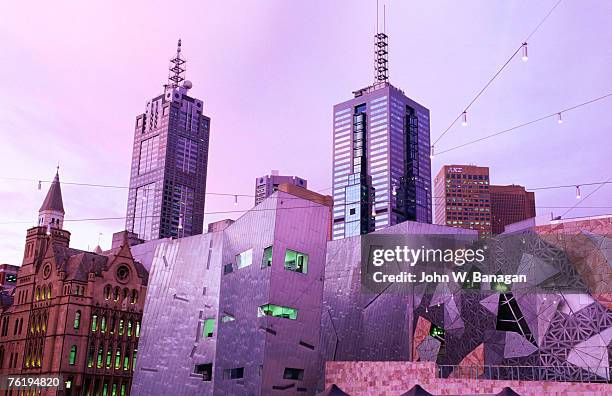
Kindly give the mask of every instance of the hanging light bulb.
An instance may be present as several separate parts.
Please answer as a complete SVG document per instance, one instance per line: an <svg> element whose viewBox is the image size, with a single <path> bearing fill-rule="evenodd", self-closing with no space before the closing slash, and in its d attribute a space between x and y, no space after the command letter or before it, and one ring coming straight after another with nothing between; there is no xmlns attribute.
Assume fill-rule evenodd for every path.
<svg viewBox="0 0 612 396"><path fill-rule="evenodd" d="M580 187L578 184L576 187L576 199L578 199L578 201L581 197Z"/></svg>
<svg viewBox="0 0 612 396"><path fill-rule="evenodd" d="M527 42L524 42L522 46L523 51L522 52L522 59L525 63L528 59L528 53Z"/></svg>
<svg viewBox="0 0 612 396"><path fill-rule="evenodd" d="M434 145L432 145L431 148L430 154L430 158L432 158L433 160L434 156Z"/></svg>
<svg viewBox="0 0 612 396"><path fill-rule="evenodd" d="M557 122L558 124L562 124L563 122L562 115L559 111L559 113L557 113Z"/></svg>
<svg viewBox="0 0 612 396"><path fill-rule="evenodd" d="M235 195L234 205L237 206L238 204L238 195Z"/></svg>
<svg viewBox="0 0 612 396"><path fill-rule="evenodd" d="M467 126L467 113L465 110L462 115L462 123L461 123L463 127Z"/></svg>
<svg viewBox="0 0 612 396"><path fill-rule="evenodd" d="M42 183L39 179L38 184L38 190L40 191L42 187Z"/></svg>

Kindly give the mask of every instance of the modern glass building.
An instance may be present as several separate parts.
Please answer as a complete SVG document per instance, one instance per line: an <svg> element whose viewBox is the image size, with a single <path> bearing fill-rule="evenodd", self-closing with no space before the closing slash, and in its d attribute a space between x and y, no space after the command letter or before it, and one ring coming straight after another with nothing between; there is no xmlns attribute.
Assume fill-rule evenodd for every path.
<svg viewBox="0 0 612 396"><path fill-rule="evenodd" d="M333 222L333 240L363 234L409 220L426 223L432 223L431 206L431 165L429 153L430 141L430 123L429 110L406 96L403 91L384 81L354 92L354 98L334 106L333 192L334 203Z"/></svg>
<svg viewBox="0 0 612 396"><path fill-rule="evenodd" d="M147 240L170 237L179 237L201 234L203 230L203 224L210 126L210 118L203 114L203 102L188 95L188 91L192 88L192 83L184 78L185 61L180 54L180 39L176 56L171 61L169 81L164 87L164 92L147 103L145 112L136 117L126 224L126 229L135 233L142 239Z"/></svg>

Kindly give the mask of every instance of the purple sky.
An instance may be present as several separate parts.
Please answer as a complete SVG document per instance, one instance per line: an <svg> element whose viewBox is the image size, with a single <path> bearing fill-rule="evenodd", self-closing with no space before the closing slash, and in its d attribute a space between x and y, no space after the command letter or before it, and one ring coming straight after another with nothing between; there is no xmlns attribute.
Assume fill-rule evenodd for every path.
<svg viewBox="0 0 612 396"><path fill-rule="evenodd" d="M188 59L187 77L195 84L191 93L204 100L206 114L212 117L207 191L253 194L255 177L275 169L306 178L313 190L331 187L331 105L351 98L351 91L371 84L375 1L294 1L237 1L209 2L195 1L173 7L167 2L42 2L35 7L21 2L3 2L0 6L0 177L51 179L59 160L62 181L128 185L134 118L143 111L147 100L160 93L167 76L166 68L179 36L183 39L183 52ZM437 137L537 24L556 1L460 1L418 2L388 1L387 30L390 36L390 81L431 110L432 136ZM470 110L468 128L456 127L435 146L441 150L612 92L612 28L609 23L612 1L600 0L587 3L564 1L529 42L529 61L523 64L518 57ZM518 183L530 187L602 181L611 176L610 143L612 98L566 114L562 126L550 120L434 158L432 166L435 174L443 164L471 163L491 167L491 181L496 184ZM0 224L0 262L20 264L25 230L34 223L48 184L39 193L35 183L0 180L0 223L23 220L32 224ZM63 185L66 219L125 216L127 191ZM101 232L103 248L109 248L111 233L124 228L124 220L66 223L75 247L93 249ZM542 208L576 204L573 188L538 192L535 199L542 220L566 210ZM250 208L253 200L244 198L236 208L231 198L208 197L206 212ZM584 206L612 206L612 185L603 186ZM569 217L612 213L612 209L574 209ZM205 222L238 215L207 215ZM587 195L594 187L584 187L581 194Z"/></svg>

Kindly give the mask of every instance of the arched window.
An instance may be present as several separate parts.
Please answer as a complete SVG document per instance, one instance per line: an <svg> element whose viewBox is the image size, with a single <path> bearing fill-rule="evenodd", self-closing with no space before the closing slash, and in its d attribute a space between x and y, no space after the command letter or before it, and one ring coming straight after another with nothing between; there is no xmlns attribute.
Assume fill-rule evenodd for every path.
<svg viewBox="0 0 612 396"><path fill-rule="evenodd" d="M35 292L35 301L39 301L40 297L40 288L41 287L37 286Z"/></svg>
<svg viewBox="0 0 612 396"><path fill-rule="evenodd" d="M20 318L19 323L19 328L18 333L21 334L23 325L23 318Z"/></svg>
<svg viewBox="0 0 612 396"><path fill-rule="evenodd" d="M106 315L104 315L101 317L101 321L100 330L102 333L106 332L107 328L107 320Z"/></svg>
<svg viewBox="0 0 612 396"><path fill-rule="evenodd" d="M105 300L109 300L110 298L111 291L111 287L110 285L106 285L104 289L104 296Z"/></svg>
<svg viewBox="0 0 612 396"><path fill-rule="evenodd" d="M97 364L96 362L97 368L102 368L103 360L103 345L101 342L98 347L97 360Z"/></svg>
<svg viewBox="0 0 612 396"><path fill-rule="evenodd" d="M48 285L47 292L47 299L50 300L52 296L52 286L50 285Z"/></svg>
<svg viewBox="0 0 612 396"><path fill-rule="evenodd" d="M132 336L132 328L133 324L131 319L129 319L127 325L127 336L130 337Z"/></svg>
<svg viewBox="0 0 612 396"><path fill-rule="evenodd" d="M42 290L41 297L40 295L41 300L45 300L47 291L46 285L44 285L42 289Z"/></svg>
<svg viewBox="0 0 612 396"><path fill-rule="evenodd" d="M81 311L79 310L77 310L75 314L74 323L73 325L74 329L79 329L80 327Z"/></svg>
<svg viewBox="0 0 612 396"><path fill-rule="evenodd" d="M140 329L141 325L140 326L140 321L136 321L136 325L135 334L136 337L139 337L140 333Z"/></svg>
<svg viewBox="0 0 612 396"><path fill-rule="evenodd" d="M97 331L97 316L95 313L93 316L92 314L91 331L93 332Z"/></svg>
<svg viewBox="0 0 612 396"><path fill-rule="evenodd" d="M76 345L72 345L70 350L69 361L69 365L75 365L77 352L77 347Z"/></svg>
<svg viewBox="0 0 612 396"><path fill-rule="evenodd" d="M95 346L92 342L89 346L88 350L87 359L87 367L91 368L94 364L94 360Z"/></svg>
<svg viewBox="0 0 612 396"><path fill-rule="evenodd" d="M39 348L39 350L37 356L37 362L36 360L37 367L41 367L41 363L43 351L42 344Z"/></svg>
<svg viewBox="0 0 612 396"><path fill-rule="evenodd" d="M125 371L129 370L130 349L128 345L127 346L125 351L123 365L123 370Z"/></svg>
<svg viewBox="0 0 612 396"><path fill-rule="evenodd" d="M118 331L119 335L123 335L124 331L124 321L125 320L121 319L119 321L119 327Z"/></svg>
<svg viewBox="0 0 612 396"><path fill-rule="evenodd" d="M115 287L113 294L113 299L114 301L118 301L119 299L120 291L119 287Z"/></svg>
<svg viewBox="0 0 612 396"><path fill-rule="evenodd" d="M40 330L40 327L41 319L39 315L37 315L35 320L36 326L36 332L37 334Z"/></svg>
<svg viewBox="0 0 612 396"><path fill-rule="evenodd" d="M116 315L113 314L110 319L109 329L109 333L112 334L114 334L115 329L116 325Z"/></svg>
<svg viewBox="0 0 612 396"><path fill-rule="evenodd" d="M4 368L3 367L4 355L5 350L3 346L0 346L0 369Z"/></svg>
<svg viewBox="0 0 612 396"><path fill-rule="evenodd" d="M112 358L112 344L109 344L107 349L106 360L106 367L107 369L111 368Z"/></svg>
<svg viewBox="0 0 612 396"><path fill-rule="evenodd" d="M119 370L121 367L121 349L120 345L118 345L116 350L115 357L115 361L114 368L115 370Z"/></svg>
<svg viewBox="0 0 612 396"><path fill-rule="evenodd" d="M136 304L138 300L138 292L134 289L132 290L131 299L131 304Z"/></svg>
<svg viewBox="0 0 612 396"><path fill-rule="evenodd" d="M133 353L132 362L132 370L133 372L136 366L137 350L138 349L134 349Z"/></svg>
<svg viewBox="0 0 612 396"><path fill-rule="evenodd" d="M43 333L46 332L46 328L47 318L46 314L44 315L43 315L42 319L41 328Z"/></svg>
<svg viewBox="0 0 612 396"><path fill-rule="evenodd" d="M127 302L129 295L129 290L126 288L124 288L122 292L122 301L126 301Z"/></svg>

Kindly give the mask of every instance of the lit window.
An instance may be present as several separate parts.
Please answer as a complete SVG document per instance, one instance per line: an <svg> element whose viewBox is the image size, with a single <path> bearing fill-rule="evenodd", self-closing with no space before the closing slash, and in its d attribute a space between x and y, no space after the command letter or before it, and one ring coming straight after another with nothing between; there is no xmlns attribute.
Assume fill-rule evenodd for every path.
<svg viewBox="0 0 612 396"><path fill-rule="evenodd" d="M262 263L261 267L263 268L272 266L272 260L273 248L274 247L270 246L264 249L263 254Z"/></svg>
<svg viewBox="0 0 612 396"><path fill-rule="evenodd" d="M106 367L107 369L111 368L112 354L112 345L109 345L107 350L106 359Z"/></svg>
<svg viewBox="0 0 612 396"><path fill-rule="evenodd" d="M110 298L111 291L111 287L110 285L106 285L104 289L104 296L105 300L109 300Z"/></svg>
<svg viewBox="0 0 612 396"><path fill-rule="evenodd" d="M240 269L251 265L252 263L252 249L250 249L236 255L236 264L238 269Z"/></svg>
<svg viewBox="0 0 612 396"><path fill-rule="evenodd" d="M121 350L118 346L116 351L115 358L115 362L114 369L118 370L121 366Z"/></svg>
<svg viewBox="0 0 612 396"><path fill-rule="evenodd" d="M235 317L227 313L222 316L221 320L223 323L228 322L235 321Z"/></svg>
<svg viewBox="0 0 612 396"><path fill-rule="evenodd" d="M119 322L119 335L123 335L124 331L124 321L122 318Z"/></svg>
<svg viewBox="0 0 612 396"><path fill-rule="evenodd" d="M80 324L81 312L79 309L75 314L74 324L73 325L74 329L78 329L80 328Z"/></svg>
<svg viewBox="0 0 612 396"><path fill-rule="evenodd" d="M97 316L95 313L92 317L91 331L93 332L97 331Z"/></svg>
<svg viewBox="0 0 612 396"><path fill-rule="evenodd" d="M127 336L130 337L131 337L132 333L132 329L133 323L132 325L132 320L128 320L127 325Z"/></svg>
<svg viewBox="0 0 612 396"><path fill-rule="evenodd" d="M106 316L102 316L101 319L100 331L103 333L106 332L107 329Z"/></svg>
<svg viewBox="0 0 612 396"><path fill-rule="evenodd" d="M309 255L288 249L287 248L285 256L285 263L284 265L286 270L302 273L306 274L308 267L308 256Z"/></svg>
<svg viewBox="0 0 612 396"><path fill-rule="evenodd" d="M258 307L258 317L269 316L276 317L285 318L293 320L296 320L298 312L297 309L270 304L266 304Z"/></svg>
<svg viewBox="0 0 612 396"><path fill-rule="evenodd" d="M100 344L98 349L97 360L97 368L102 368L103 358L103 346L104 345Z"/></svg>
<svg viewBox="0 0 612 396"><path fill-rule="evenodd" d="M94 361L94 357L95 349L94 344L90 344L88 351L87 358L87 367L91 368L92 366L93 368Z"/></svg>
<svg viewBox="0 0 612 396"><path fill-rule="evenodd" d="M69 365L75 365L77 351L77 347L76 345L72 345L70 350L69 359Z"/></svg>
<svg viewBox="0 0 612 396"><path fill-rule="evenodd" d="M204 321L203 333L203 337L204 337L208 338L213 337L214 333L215 319L213 318L209 318Z"/></svg>
<svg viewBox="0 0 612 396"><path fill-rule="evenodd" d="M134 289L132 290L131 299L131 304L136 304L138 301L138 292Z"/></svg>

